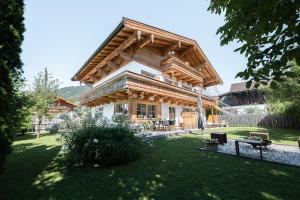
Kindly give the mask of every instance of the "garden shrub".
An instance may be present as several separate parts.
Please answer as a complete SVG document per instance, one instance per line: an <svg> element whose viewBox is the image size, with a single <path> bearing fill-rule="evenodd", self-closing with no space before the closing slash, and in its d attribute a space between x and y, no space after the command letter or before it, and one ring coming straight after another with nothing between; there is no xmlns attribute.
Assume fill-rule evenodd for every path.
<svg viewBox="0 0 300 200"><path fill-rule="evenodd" d="M123 164L138 159L141 155L142 146L142 141L134 135L133 131L127 128L115 126L113 127L104 127L94 125L86 127L82 127L69 133L64 134L63 139L69 157L72 162L78 164L87 165L92 164L96 164L104 166L110 166Z"/></svg>
<svg viewBox="0 0 300 200"><path fill-rule="evenodd" d="M141 139L135 136L135 132L131 129L117 124L108 124L104 118L96 119L91 114L86 114L83 118L78 121L68 124L68 131L61 134L61 139L63 143L63 147L66 151L68 157L72 164L85 165L92 165L111 166L124 164L137 159L141 156L141 152L143 148L143 143Z"/></svg>
<svg viewBox="0 0 300 200"><path fill-rule="evenodd" d="M130 128L131 122L131 118L129 114L127 114L117 113L113 115L112 119L113 123L116 123L114 124L120 127Z"/></svg>

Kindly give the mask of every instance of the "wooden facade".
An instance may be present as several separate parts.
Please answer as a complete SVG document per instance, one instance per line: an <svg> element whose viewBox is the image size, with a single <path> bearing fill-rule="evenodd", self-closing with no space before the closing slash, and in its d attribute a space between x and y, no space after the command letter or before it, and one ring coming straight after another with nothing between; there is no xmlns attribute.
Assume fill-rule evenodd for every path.
<svg viewBox="0 0 300 200"><path fill-rule="evenodd" d="M77 106L77 105L59 96L55 99L55 100L53 104L49 106L49 110L48 112L49 114L53 114L69 112L73 111Z"/></svg>
<svg viewBox="0 0 300 200"><path fill-rule="evenodd" d="M93 107L112 103L125 102L128 106L128 110L135 120L136 106L138 102L143 102L147 104L155 105L157 115L161 113L161 104L167 103L171 105L179 105L196 109L197 105L197 96L202 95L204 108L213 107L216 103L215 99L207 97L202 94L202 88L220 84L223 84L221 79L195 40L190 39L161 29L138 22L124 17L122 21L118 26L72 78L72 80L82 82L88 84L92 84L94 88L82 95L80 99L81 104ZM119 71L124 67L133 61L148 67L161 73L160 77L147 72L138 73L130 71ZM111 77L109 76L118 71L121 72Z"/></svg>
<svg viewBox="0 0 300 200"><path fill-rule="evenodd" d="M109 37L88 60L72 79L73 80L89 83L93 83L120 67L130 60L136 60L154 68L161 69L161 61L166 59L171 55L179 59L193 69L200 70L203 74L203 86L208 87L206 86L221 84L222 80L214 69L209 61L204 54L196 41L188 38L141 23L130 19L124 18L120 24Z"/></svg>

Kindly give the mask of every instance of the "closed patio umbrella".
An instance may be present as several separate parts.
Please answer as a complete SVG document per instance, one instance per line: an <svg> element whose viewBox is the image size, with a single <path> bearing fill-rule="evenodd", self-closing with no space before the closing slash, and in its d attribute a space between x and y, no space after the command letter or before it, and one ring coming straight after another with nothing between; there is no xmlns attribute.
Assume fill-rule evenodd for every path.
<svg viewBox="0 0 300 200"><path fill-rule="evenodd" d="M197 106L198 104L198 110L197 108L198 112L198 129L202 129L202 131L205 127L204 126L204 118L203 113L202 98L200 94L198 97L198 101Z"/></svg>

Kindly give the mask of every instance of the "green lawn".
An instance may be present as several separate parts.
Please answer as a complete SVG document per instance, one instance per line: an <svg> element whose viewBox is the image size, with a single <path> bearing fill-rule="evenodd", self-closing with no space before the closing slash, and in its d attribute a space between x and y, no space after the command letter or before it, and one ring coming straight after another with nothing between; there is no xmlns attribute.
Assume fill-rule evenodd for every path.
<svg viewBox="0 0 300 200"><path fill-rule="evenodd" d="M250 127L228 127L224 128L216 128L209 130L205 130L204 133L219 132L225 132L227 133L227 137L233 139L246 136L249 136L249 132L252 131L265 132L269 132L270 138L274 144L284 144L297 146L298 145L297 140L300 136L300 130L294 129L286 129L270 128Z"/></svg>
<svg viewBox="0 0 300 200"><path fill-rule="evenodd" d="M215 199L219 200L230 199L268 199L272 200L283 199L297 200L300 195L300 168L267 162L258 160L254 160L209 152L204 152L196 149L203 143L201 137L195 133L188 135L156 140L152 142L150 146L145 149L145 153L143 158L135 162L122 166L110 168L66 168L65 160L54 135L49 135L36 139L30 136L21 136L13 145L14 151L8 158L5 171L0 176L1 199L131 199Z"/></svg>

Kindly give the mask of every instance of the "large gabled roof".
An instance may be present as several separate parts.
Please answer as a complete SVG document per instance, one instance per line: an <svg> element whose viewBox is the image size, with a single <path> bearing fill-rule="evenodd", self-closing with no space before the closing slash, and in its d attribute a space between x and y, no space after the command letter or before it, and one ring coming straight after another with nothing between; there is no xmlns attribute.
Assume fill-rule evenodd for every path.
<svg viewBox="0 0 300 200"><path fill-rule="evenodd" d="M181 55L183 59L189 62L191 67L199 68L199 65L201 65L201 72L204 74L205 84L204 86L209 86L213 85L222 84L223 82L222 80L211 64L207 57L205 55L196 41L192 39L167 31L133 20L124 17L120 23L108 37L97 49L78 71L72 78L71 80L84 81L87 76L96 72L96 67L106 62L108 57L116 56L116 52L120 51L119 47L127 47L131 45L136 38L135 34L140 31L141 35L142 41L152 33L155 37L155 41L148 46L152 46L167 49L176 45L175 49Z"/></svg>

